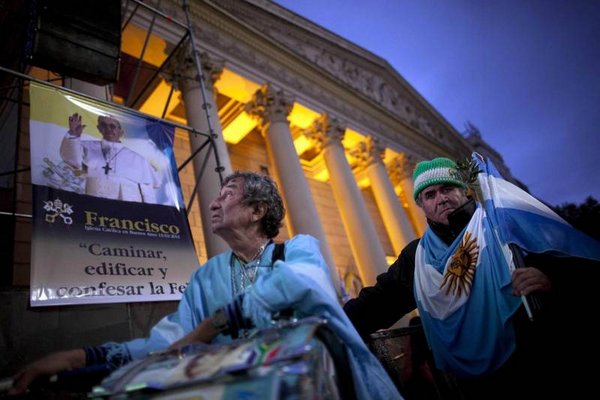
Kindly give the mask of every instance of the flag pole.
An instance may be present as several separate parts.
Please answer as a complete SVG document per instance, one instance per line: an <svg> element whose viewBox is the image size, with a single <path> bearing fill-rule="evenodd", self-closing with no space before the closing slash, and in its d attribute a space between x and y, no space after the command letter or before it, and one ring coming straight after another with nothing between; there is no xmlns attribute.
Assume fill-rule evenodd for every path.
<svg viewBox="0 0 600 400"><path fill-rule="evenodd" d="M527 295L521 294L521 296L525 309L530 321L534 322L534 313L538 312L541 308L541 303L539 298L535 294L531 294ZM523 256L522 251L516 244L510 243L508 245L513 257L513 260L516 268L525 268L526 266Z"/></svg>

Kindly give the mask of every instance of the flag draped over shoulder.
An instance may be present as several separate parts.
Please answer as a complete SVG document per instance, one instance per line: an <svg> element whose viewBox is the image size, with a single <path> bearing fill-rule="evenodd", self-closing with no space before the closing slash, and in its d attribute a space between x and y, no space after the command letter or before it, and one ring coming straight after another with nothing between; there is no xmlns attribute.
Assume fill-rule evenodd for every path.
<svg viewBox="0 0 600 400"><path fill-rule="evenodd" d="M478 206L471 220L456 240L448 247L430 228L426 231L417 248L415 264L415 295L422 322L438 368L451 372L460 377L479 376L493 371L506 362L514 350L515 340L510 318L520 305L520 299L512 295L510 267L495 236L485 210Z"/></svg>
<svg viewBox="0 0 600 400"><path fill-rule="evenodd" d="M576 230L558 216L549 208L519 188L503 179L491 163L480 159L477 154L475 158L481 172L477 175L480 192L480 202L469 223L449 247L430 228L425 232L418 246L415 261L415 296L428 341L432 349L437 366L460 377L474 377L491 373L505 363L515 349L515 338L511 318L521 304L521 298L512 295L511 276L514 266L508 244L513 242L527 252L548 253L552 255L600 259L600 245L595 240Z"/></svg>

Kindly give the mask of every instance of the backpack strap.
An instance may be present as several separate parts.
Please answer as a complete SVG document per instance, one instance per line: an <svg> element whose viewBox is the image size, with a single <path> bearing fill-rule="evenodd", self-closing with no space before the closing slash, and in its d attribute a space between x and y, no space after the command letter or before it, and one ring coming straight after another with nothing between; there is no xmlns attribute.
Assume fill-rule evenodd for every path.
<svg viewBox="0 0 600 400"><path fill-rule="evenodd" d="M278 260L285 261L285 243L276 243L272 254L272 258L271 263L273 264Z"/></svg>
<svg viewBox="0 0 600 400"><path fill-rule="evenodd" d="M285 243L276 243L272 255L272 265L278 260L285 261ZM292 308L288 308L275 313L272 318L275 321L284 320L288 320L293 317L294 311Z"/></svg>

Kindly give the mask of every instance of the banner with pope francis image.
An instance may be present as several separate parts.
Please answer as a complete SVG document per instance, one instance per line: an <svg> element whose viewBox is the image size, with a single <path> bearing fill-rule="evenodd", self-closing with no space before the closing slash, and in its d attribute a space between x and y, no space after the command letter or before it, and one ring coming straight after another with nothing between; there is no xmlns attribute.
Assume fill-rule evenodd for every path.
<svg viewBox="0 0 600 400"><path fill-rule="evenodd" d="M173 151L174 127L151 118L88 99L57 88L31 82L30 91L30 133L33 224L31 250L31 306L176 300L180 298L190 276L198 263L188 224Z"/></svg>

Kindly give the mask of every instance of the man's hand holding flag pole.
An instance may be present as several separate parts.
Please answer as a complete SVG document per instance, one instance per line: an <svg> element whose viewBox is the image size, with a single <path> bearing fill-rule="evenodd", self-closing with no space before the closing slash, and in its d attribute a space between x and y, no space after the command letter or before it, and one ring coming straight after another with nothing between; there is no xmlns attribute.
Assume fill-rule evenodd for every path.
<svg viewBox="0 0 600 400"><path fill-rule="evenodd" d="M546 253L561 257L578 257L590 259L600 259L600 247L597 241L575 229L548 207L520 188L504 179L496 169L491 161L474 152L471 158L457 163L458 169L455 175L468 187L468 192L485 210L496 237L511 270L526 267L523 252ZM532 320L542 306L539 298L533 294L520 294L528 316Z"/></svg>

